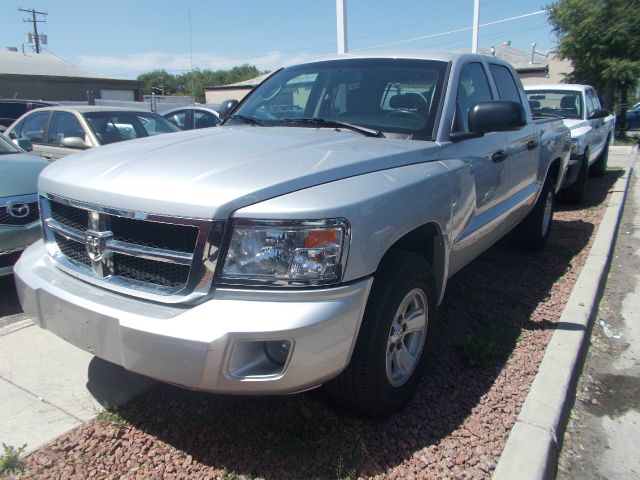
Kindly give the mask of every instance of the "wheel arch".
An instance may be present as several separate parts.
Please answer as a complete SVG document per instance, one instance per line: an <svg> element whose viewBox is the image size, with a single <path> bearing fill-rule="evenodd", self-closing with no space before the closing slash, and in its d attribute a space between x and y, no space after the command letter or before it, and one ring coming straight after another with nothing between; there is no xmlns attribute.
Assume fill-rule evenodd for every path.
<svg viewBox="0 0 640 480"><path fill-rule="evenodd" d="M433 279L437 301L438 305L441 302L446 284L448 260L446 248L446 240L441 227L437 222L428 222L406 233L388 248L378 263L378 268L389 252L400 250L413 252L424 258L429 264L433 273Z"/></svg>

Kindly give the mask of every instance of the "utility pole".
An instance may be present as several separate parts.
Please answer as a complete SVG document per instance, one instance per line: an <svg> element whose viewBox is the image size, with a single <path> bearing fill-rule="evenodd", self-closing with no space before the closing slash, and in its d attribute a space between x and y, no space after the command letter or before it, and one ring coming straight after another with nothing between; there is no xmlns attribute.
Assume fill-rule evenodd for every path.
<svg viewBox="0 0 640 480"><path fill-rule="evenodd" d="M37 23L46 23L46 19L44 20L38 20L37 15L42 15L46 17L49 14L46 12L39 12L34 9L24 9L20 8L18 10L32 15L32 19L23 19L24 22L33 24L33 36L35 44L35 50L38 55L40 52L40 37L38 33L37 27ZM46 40L44 43L46 44Z"/></svg>
<svg viewBox="0 0 640 480"><path fill-rule="evenodd" d="M337 31L338 54L345 54L348 50L347 43L346 10L346 0L336 0Z"/></svg>
<svg viewBox="0 0 640 480"><path fill-rule="evenodd" d="M472 43L472 53L477 53L478 49L478 40L479 18L479 0L474 0L474 13Z"/></svg>

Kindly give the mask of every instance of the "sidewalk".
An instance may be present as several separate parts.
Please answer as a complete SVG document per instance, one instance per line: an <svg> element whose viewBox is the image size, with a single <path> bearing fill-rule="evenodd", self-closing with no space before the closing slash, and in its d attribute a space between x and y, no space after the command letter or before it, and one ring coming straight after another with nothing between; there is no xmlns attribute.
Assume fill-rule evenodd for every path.
<svg viewBox="0 0 640 480"><path fill-rule="evenodd" d="M548 346L538 372L516 422L510 434L493 476L493 480L536 480L555 478L562 437L575 396L575 386L582 369L585 351L588 347L592 323L597 312L599 299L605 283L632 172L638 156L634 147L611 147L608 164L610 168L625 168L625 174L614 184L609 202L587 260L564 309L556 330Z"/></svg>
<svg viewBox="0 0 640 480"><path fill-rule="evenodd" d="M123 370L75 347L26 320L0 329L0 426L0 441L17 448L26 444L25 453L29 453L58 436L92 419L106 406L121 405L151 385L153 381Z"/></svg>

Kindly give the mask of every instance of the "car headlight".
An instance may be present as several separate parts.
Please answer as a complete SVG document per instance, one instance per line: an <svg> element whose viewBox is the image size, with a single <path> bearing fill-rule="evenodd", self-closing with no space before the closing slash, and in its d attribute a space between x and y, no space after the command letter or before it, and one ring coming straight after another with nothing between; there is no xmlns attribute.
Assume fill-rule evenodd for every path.
<svg viewBox="0 0 640 480"><path fill-rule="evenodd" d="M336 219L305 221L262 221L237 219L234 220L223 269L220 278L223 283L242 284L303 285L337 283L341 281L349 240L349 223L343 219Z"/></svg>

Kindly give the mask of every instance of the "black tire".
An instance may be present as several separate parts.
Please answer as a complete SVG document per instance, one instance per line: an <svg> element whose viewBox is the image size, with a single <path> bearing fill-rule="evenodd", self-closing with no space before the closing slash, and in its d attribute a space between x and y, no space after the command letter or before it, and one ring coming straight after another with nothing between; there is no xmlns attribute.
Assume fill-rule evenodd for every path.
<svg viewBox="0 0 640 480"><path fill-rule="evenodd" d="M607 166L608 159L609 145L610 139L607 139L606 145L600 154L597 159L591 166L589 172L592 177L601 177L605 174Z"/></svg>
<svg viewBox="0 0 640 480"><path fill-rule="evenodd" d="M539 250L545 245L550 232L555 204L555 195L554 191L555 183L555 178L548 175L533 209L514 230L514 238L517 244L522 248L530 250Z"/></svg>
<svg viewBox="0 0 640 480"><path fill-rule="evenodd" d="M580 169L577 177L574 183L560 192L561 200L567 203L581 205L584 201L586 193L587 182L589 174L589 152L587 148L582 156L580 162L579 167Z"/></svg>
<svg viewBox="0 0 640 480"><path fill-rule="evenodd" d="M386 255L377 271L367 304L363 320L350 363L340 375L325 386L328 395L338 408L359 416L374 418L385 416L405 406L413 395L423 375L429 351L430 337L433 338L434 323L435 290L430 266L423 257L411 252L392 250ZM404 321L404 316L397 317L406 301L414 295L416 304L410 302L405 313L415 304L415 323L420 323L420 308L426 316L424 330L421 334L398 328ZM416 361L403 377L404 370L398 362L402 348L407 352L412 351L417 354L409 358ZM394 371L394 357L396 361L396 370ZM427 304L420 307L422 302Z"/></svg>

